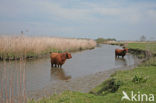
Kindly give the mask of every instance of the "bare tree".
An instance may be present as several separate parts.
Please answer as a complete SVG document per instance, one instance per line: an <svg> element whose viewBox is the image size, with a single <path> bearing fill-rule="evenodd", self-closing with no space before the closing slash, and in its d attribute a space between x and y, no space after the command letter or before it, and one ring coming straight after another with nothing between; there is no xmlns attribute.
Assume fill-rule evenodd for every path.
<svg viewBox="0 0 156 103"><path fill-rule="evenodd" d="M146 37L143 35L140 37L140 41L146 41Z"/></svg>

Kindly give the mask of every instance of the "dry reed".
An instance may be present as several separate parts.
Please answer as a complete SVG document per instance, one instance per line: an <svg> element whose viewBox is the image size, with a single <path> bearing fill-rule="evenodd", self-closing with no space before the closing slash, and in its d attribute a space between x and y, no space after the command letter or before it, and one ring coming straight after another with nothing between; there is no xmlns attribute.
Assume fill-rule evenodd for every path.
<svg viewBox="0 0 156 103"><path fill-rule="evenodd" d="M68 51L76 51L86 49L90 49L95 47L96 46L96 42L94 40L86 39L79 39L61 38L43 37L37 37L19 36L0 36L0 59L6 59L10 58L11 59L15 59L21 57L27 57L36 56L49 53L50 52L54 52L63 51L61 52Z"/></svg>

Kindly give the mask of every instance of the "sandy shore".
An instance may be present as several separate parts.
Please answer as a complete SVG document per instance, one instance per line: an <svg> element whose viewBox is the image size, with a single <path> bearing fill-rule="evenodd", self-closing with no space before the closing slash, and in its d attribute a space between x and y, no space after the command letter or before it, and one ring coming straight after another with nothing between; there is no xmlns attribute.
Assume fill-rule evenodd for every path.
<svg viewBox="0 0 156 103"><path fill-rule="evenodd" d="M118 68L112 69L107 71L99 72L98 72L94 74L87 75L83 77L76 78L64 81L61 80L55 83L50 84L45 87L41 90L33 91L27 93L28 98L30 99L35 98L33 99L37 100L43 97L48 97L54 94L58 94L61 93L66 90L77 91L85 93L88 93L91 89L96 87L98 85L102 83L102 82L110 77L110 75L119 70L126 70L135 68L141 61L140 60L134 65Z"/></svg>

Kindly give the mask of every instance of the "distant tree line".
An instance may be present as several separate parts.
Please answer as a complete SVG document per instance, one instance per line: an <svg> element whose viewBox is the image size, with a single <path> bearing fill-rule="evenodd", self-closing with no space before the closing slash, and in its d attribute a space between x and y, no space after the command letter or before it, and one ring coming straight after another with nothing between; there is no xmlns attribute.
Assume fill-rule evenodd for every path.
<svg viewBox="0 0 156 103"><path fill-rule="evenodd" d="M106 38L108 39L102 38L97 38L95 41L98 43L104 43L110 41L116 41L116 39L114 38Z"/></svg>

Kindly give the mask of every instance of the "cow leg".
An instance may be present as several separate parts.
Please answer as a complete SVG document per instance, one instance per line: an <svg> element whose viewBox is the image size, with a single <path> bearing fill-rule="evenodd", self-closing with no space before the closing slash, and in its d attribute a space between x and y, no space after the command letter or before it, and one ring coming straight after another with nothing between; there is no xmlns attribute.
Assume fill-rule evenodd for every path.
<svg viewBox="0 0 156 103"><path fill-rule="evenodd" d="M53 67L53 64L51 62L51 67Z"/></svg>
<svg viewBox="0 0 156 103"><path fill-rule="evenodd" d="M59 65L59 68L61 68L61 65Z"/></svg>
<svg viewBox="0 0 156 103"><path fill-rule="evenodd" d="M116 54L116 58L118 58L120 56Z"/></svg>

